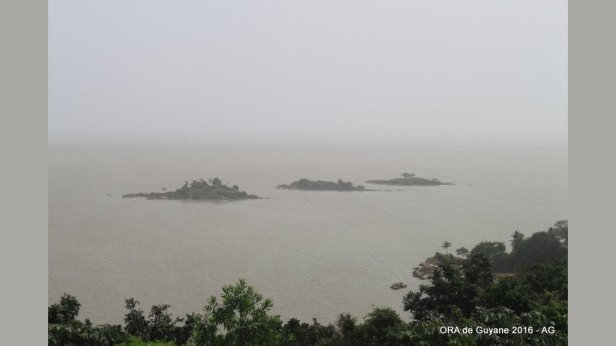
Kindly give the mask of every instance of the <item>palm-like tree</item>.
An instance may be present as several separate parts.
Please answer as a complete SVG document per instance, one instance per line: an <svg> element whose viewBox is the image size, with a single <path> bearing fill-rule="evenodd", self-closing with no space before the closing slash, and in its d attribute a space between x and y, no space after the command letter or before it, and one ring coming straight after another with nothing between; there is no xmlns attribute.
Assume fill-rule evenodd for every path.
<svg viewBox="0 0 616 346"><path fill-rule="evenodd" d="M441 246L442 248L446 250L446 254L448 255L448 248L451 247L452 244L448 241L444 241Z"/></svg>

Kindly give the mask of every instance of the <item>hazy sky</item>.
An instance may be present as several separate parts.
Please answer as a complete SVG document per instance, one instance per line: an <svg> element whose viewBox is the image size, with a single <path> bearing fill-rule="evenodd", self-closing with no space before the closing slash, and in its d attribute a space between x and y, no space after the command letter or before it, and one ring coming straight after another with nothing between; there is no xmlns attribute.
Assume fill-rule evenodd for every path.
<svg viewBox="0 0 616 346"><path fill-rule="evenodd" d="M536 143L565 144L567 139L567 2L563 0L339 1L149 1L53 1L49 1L49 143L121 143L290 144Z"/></svg>

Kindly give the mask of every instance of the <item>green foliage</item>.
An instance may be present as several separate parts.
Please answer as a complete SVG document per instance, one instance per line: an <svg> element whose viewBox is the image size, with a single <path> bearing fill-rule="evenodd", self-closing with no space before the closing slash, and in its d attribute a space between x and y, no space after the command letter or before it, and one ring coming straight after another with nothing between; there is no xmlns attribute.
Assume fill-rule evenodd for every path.
<svg viewBox="0 0 616 346"><path fill-rule="evenodd" d="M446 321L441 318L432 315L430 318L415 321L410 324L408 334L411 341L403 345L417 345L422 346L445 345L475 345L476 343L474 335L458 334L444 334L439 332L439 327L451 325L450 322ZM460 323L461 324L455 326L463 327L468 325Z"/></svg>
<svg viewBox="0 0 616 346"><path fill-rule="evenodd" d="M64 294L61 298L59 304L53 304L48 307L48 323L55 324L65 324L71 321L75 320L79 312L81 305L75 297L68 294Z"/></svg>
<svg viewBox="0 0 616 346"><path fill-rule="evenodd" d="M204 315L196 317L196 322L191 342L196 345L260 345L277 344L281 342L282 323L278 316L272 316L268 314L273 305L270 298L265 299L241 278L237 284L224 286L220 301L213 295L204 310Z"/></svg>
<svg viewBox="0 0 616 346"><path fill-rule="evenodd" d="M59 304L53 304L48 307L48 345L58 346L65 345L112 345L125 342L128 338L119 325L106 325L93 326L91 322L87 319L83 322L76 320L81 305L75 297L65 293L61 298Z"/></svg>
<svg viewBox="0 0 616 346"><path fill-rule="evenodd" d="M318 345L354 346L451 345L566 345L568 329L568 286L567 257L568 225L566 221L559 221L547 231L536 233L527 238L517 231L512 236L512 252L507 254L504 242L481 242L470 251L463 248L456 250L457 255L437 253L431 260L434 270L429 284L421 285L418 290L409 292L403 299L404 310L410 313L413 321L406 323L393 309L377 307L361 320L349 314L341 314L334 324L322 325L315 319L309 324L293 318L283 324L279 317L270 314L273 302L258 293L242 279L236 284L223 287L220 297L211 297L201 314L190 314L183 318L175 318L169 311L169 305L153 305L146 316L135 299L127 299L124 330L119 326L104 325L94 326L87 320L83 322L76 320L81 305L74 296L63 295L59 302L48 307L48 331L49 345L133 345L137 346L194 345L202 346L237 345L307 346ZM440 332L442 326L468 327L475 331L479 328L510 328L514 326L532 327L537 331L542 327L554 327L557 332L550 334L535 333L507 334L450 334ZM505 274L496 269L497 265L516 270ZM212 186L219 186L222 182L211 180ZM448 241L442 244L446 251L451 245Z"/></svg>
<svg viewBox="0 0 616 346"><path fill-rule="evenodd" d="M470 255L473 256L479 255L483 255L487 257L493 262L501 261L507 255L506 251L506 247L504 243L500 242L495 242L485 241L479 243L470 251Z"/></svg>
<svg viewBox="0 0 616 346"><path fill-rule="evenodd" d="M552 235L566 246L568 245L568 220L561 220L556 222L553 226L549 228L548 233Z"/></svg>
<svg viewBox="0 0 616 346"><path fill-rule="evenodd" d="M213 178L208 182L202 179L186 183L182 186L174 191L162 192L139 193L126 194L122 196L126 198L135 197L143 197L147 199L201 200L231 200L256 199L260 197L254 195L250 195L244 191L240 191L237 185L230 187L226 185L218 178Z"/></svg>
<svg viewBox="0 0 616 346"><path fill-rule="evenodd" d="M459 247L461 248L456 249L456 253L458 256L465 257L469 255L470 253L470 252L467 248L463 247Z"/></svg>
<svg viewBox="0 0 616 346"><path fill-rule="evenodd" d="M536 232L526 239L523 234L517 231L512 234L512 252L507 254L503 243L498 243L497 249L490 255L495 271L500 272L518 272L527 266L536 263L545 263L564 258L566 258L568 250L568 222L564 220L557 222L545 232ZM486 251L486 243L479 243L470 253Z"/></svg>
<svg viewBox="0 0 616 346"><path fill-rule="evenodd" d="M157 341L147 341L135 336L131 336L128 340L126 344L118 344L118 346L122 345L131 346L174 346L177 344L173 342Z"/></svg>
<svg viewBox="0 0 616 346"><path fill-rule="evenodd" d="M424 186L452 185L452 183L443 182L435 178L430 179L418 177L416 177L414 173L408 173L406 172L401 174L402 178L397 178L382 180L369 180L365 182L368 183L386 185L411 186L411 185Z"/></svg>
<svg viewBox="0 0 616 346"><path fill-rule="evenodd" d="M312 324L304 323L292 317L284 326L282 331L283 335L284 345L293 346L329 345L333 345L333 341L336 337L336 328L332 325L321 325L315 317Z"/></svg>
<svg viewBox="0 0 616 346"><path fill-rule="evenodd" d="M410 337L408 333L408 327L394 310L390 308L375 308L372 312L367 315L365 319L364 324L359 327L361 338L359 338L357 344L372 345L406 345L410 341Z"/></svg>
<svg viewBox="0 0 616 346"><path fill-rule="evenodd" d="M451 247L452 244L448 241L444 241L441 246L444 250L445 248L446 254L448 254L448 248Z"/></svg>
<svg viewBox="0 0 616 346"><path fill-rule="evenodd" d="M471 255L470 259L462 262L452 262L448 261L442 262L440 266L435 272L432 279L432 285L421 285L418 292L410 292L403 300L405 310L411 311L415 319L424 319L432 315L450 317L459 314L466 316L472 314L475 308L477 298L485 288L485 285L491 282L492 274L489 259L483 254Z"/></svg>
<svg viewBox="0 0 616 346"><path fill-rule="evenodd" d="M336 182L319 180L315 181L304 178L287 185L280 185L276 187L280 189L303 190L330 191L363 191L365 190L364 186L360 185L356 186L351 182L345 182L340 179Z"/></svg>
<svg viewBox="0 0 616 346"><path fill-rule="evenodd" d="M129 334L135 336L149 342L157 341L170 342L181 345L186 343L192 334L196 318L195 314L186 315L186 318L174 318L172 314L167 311L171 307L166 304L152 306L149 315L145 316L143 310L138 308L139 302L133 298L125 299L125 307L128 311L125 315L124 319L125 323L124 330Z"/></svg>
<svg viewBox="0 0 616 346"><path fill-rule="evenodd" d="M514 232L512 244L515 250L510 254L505 252L505 244L497 242L483 242L474 247L466 259L458 258L451 260L442 255L429 285L421 285L417 292L411 291L404 299L404 307L414 319L410 326L410 334L414 343L421 345L567 345L567 253L566 249L567 235L567 222L561 222L546 232L539 232L526 239L520 232ZM542 327L554 327L557 333L485 334L442 334L437 331L440 326L508 328L515 326L527 326L538 330ZM515 274L495 276L493 264L505 265L516 269Z"/></svg>
<svg viewBox="0 0 616 346"><path fill-rule="evenodd" d="M304 346L314 345L363 346L383 346L407 345L411 338L408 334L408 324L404 323L395 311L389 308L376 308L366 316L363 323L358 323L357 318L349 314L341 314L334 325L321 325L315 318L312 324L302 323L296 319L289 320L283 327L283 345Z"/></svg>
<svg viewBox="0 0 616 346"><path fill-rule="evenodd" d="M126 335L121 331L121 326L104 325L94 326L88 323L84 323L80 321L74 320L64 324L48 324L48 345L60 346L63 345L114 345L120 343L124 343L126 339Z"/></svg>

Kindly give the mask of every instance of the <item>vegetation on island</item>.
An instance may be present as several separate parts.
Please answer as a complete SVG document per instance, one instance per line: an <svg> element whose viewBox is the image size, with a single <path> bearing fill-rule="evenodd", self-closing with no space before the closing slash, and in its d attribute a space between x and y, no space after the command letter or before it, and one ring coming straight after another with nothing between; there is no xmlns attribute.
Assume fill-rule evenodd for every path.
<svg viewBox="0 0 616 346"><path fill-rule="evenodd" d="M240 190L237 185L230 186L224 185L219 178L214 178L207 181L203 179L185 182L183 186L173 191L142 193L132 193L123 195L124 198L141 197L152 200L168 199L173 200L231 200L258 199L259 197Z"/></svg>
<svg viewBox="0 0 616 346"><path fill-rule="evenodd" d="M361 185L356 186L351 182L345 182L340 179L336 182L319 180L315 181L304 178L299 180L295 181L290 184L286 185L279 185L276 187L280 189L301 190L328 191L366 191L365 187Z"/></svg>
<svg viewBox="0 0 616 346"><path fill-rule="evenodd" d="M49 345L275 345L295 346L328 345L390 346L410 345L566 345L568 332L568 290L567 263L568 225L566 221L560 221L546 231L536 233L527 238L517 232L513 233L510 252L506 252L505 243L481 242L471 249L459 248L455 255L448 253L452 243L444 242L445 254L439 253L429 283L409 292L402 299L403 308L412 320L406 323L392 308L376 307L361 320L343 312L333 324L321 324L315 318L309 323L293 318L285 322L278 316L271 313L273 302L258 293L241 278L238 283L223 287L220 297L211 297L201 312L188 314L181 318L173 316L169 311L169 305L154 305L146 315L135 299L126 299L124 326L94 325L87 319L83 322L76 320L80 305L75 297L64 295L59 302L48 307L48 331ZM445 333L443 327L468 328L472 333ZM498 328L509 328L509 333L490 333ZM497 275L506 269L509 275ZM512 332L513 327L525 328Z"/></svg>
<svg viewBox="0 0 616 346"><path fill-rule="evenodd" d="M401 178L396 178L384 180L370 180L366 181L366 183L386 185L409 186L413 185L422 186L454 185L452 183L446 182L442 182L435 178L430 179L418 177L413 173L405 173L407 172L401 174Z"/></svg>

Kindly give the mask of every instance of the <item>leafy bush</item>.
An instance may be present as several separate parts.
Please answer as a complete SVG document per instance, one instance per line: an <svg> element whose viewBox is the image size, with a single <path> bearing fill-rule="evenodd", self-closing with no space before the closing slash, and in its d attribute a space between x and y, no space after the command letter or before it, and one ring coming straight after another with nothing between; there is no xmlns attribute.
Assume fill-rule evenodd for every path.
<svg viewBox="0 0 616 346"><path fill-rule="evenodd" d="M67 345L113 345L126 342L127 336L119 325L106 325L93 326L91 322L87 319L83 322L76 320L81 305L75 297L64 293L58 304L53 304L48 307L48 345L58 346Z"/></svg>
<svg viewBox="0 0 616 346"><path fill-rule="evenodd" d="M166 304L152 306L149 315L145 316L143 310L139 309L139 301L132 298L125 300L125 307L128 311L124 316L125 325L124 329L129 334L140 338L146 341L156 341L173 342L176 344L182 345L186 343L192 334L196 319L196 315L192 314L188 315L184 318L175 317L167 310L171 307Z"/></svg>

